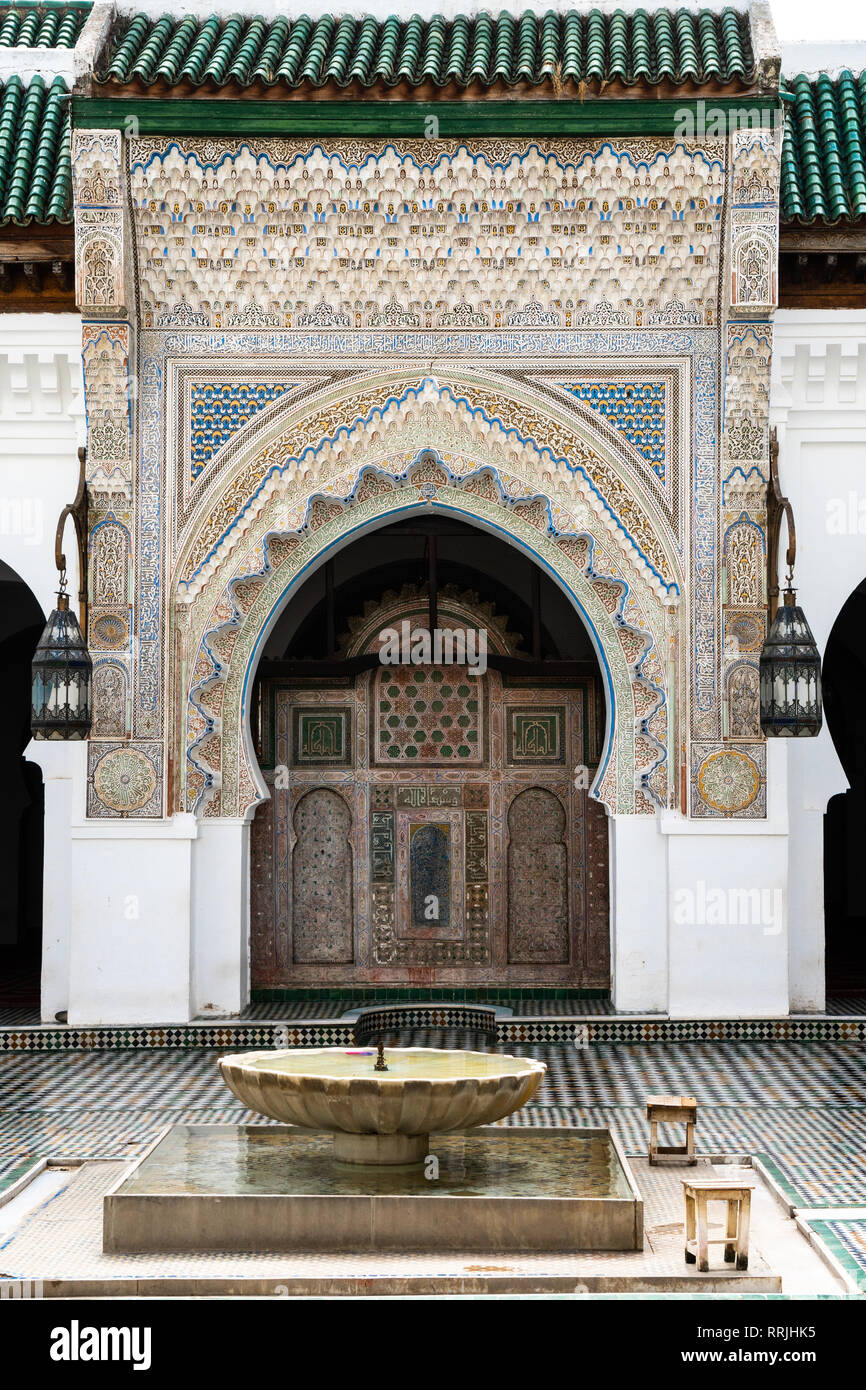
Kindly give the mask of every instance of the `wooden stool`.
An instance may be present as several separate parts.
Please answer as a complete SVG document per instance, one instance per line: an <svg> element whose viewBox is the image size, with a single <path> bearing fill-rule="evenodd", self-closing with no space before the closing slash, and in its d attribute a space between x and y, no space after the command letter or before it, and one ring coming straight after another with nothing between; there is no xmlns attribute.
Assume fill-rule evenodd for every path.
<svg viewBox="0 0 866 1390"><path fill-rule="evenodd" d="M697 1163L694 1150L694 1131L696 1123L697 1102L695 1098L676 1096L648 1096L646 1103L647 1118L650 1122L649 1161L651 1166L657 1164L659 1156L671 1156L686 1157L691 1166ZM686 1123L686 1144L681 1146L659 1146L657 1127L659 1123Z"/></svg>
<svg viewBox="0 0 866 1390"><path fill-rule="evenodd" d="M709 1272L708 1244L721 1244L725 1245L724 1260L730 1263L736 1261L736 1270L747 1270L748 1256L751 1194L754 1184L737 1179L714 1176L682 1179L685 1199L685 1263L697 1263L700 1272ZM722 1201L726 1203L726 1233L724 1237L708 1238L708 1201Z"/></svg>

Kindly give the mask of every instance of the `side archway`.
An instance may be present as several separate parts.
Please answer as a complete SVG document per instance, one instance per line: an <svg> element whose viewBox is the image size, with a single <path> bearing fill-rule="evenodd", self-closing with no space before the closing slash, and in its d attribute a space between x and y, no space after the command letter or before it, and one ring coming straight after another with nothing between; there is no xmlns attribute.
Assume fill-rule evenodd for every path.
<svg viewBox="0 0 866 1390"><path fill-rule="evenodd" d="M4 795L0 807L0 870L4 887L0 908L0 994L2 998L6 969L17 975L23 972L35 975L38 965L42 928L42 896L44 789L40 766L24 756L30 737L31 661L46 619L31 589L10 566L0 560L0 667L4 676L0 692L0 770ZM37 989L34 979L32 987L35 996Z"/></svg>
<svg viewBox="0 0 866 1390"><path fill-rule="evenodd" d="M862 989L866 983L866 896L861 869L863 840L866 833L866 715L863 708L862 691L866 667L858 638L866 615L866 579L848 597L832 627L826 646L822 669L822 680L827 728L849 787L829 798L824 818L824 886L825 956L828 992Z"/></svg>

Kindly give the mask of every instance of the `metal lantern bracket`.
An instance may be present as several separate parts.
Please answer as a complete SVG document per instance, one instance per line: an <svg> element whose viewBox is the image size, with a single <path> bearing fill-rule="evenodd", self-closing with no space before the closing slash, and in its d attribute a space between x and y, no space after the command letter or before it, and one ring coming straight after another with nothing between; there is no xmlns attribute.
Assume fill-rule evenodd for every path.
<svg viewBox="0 0 866 1390"><path fill-rule="evenodd" d="M65 506L58 520L55 537L55 563L61 578L61 588L65 590L66 582L66 558L63 548L63 537L67 519L72 518L76 535L79 572L79 621L82 633L86 642L88 609L87 590L87 545L88 505L86 481L86 447L78 447L79 473L77 492L73 502Z"/></svg>
<svg viewBox="0 0 866 1390"><path fill-rule="evenodd" d="M770 476L767 499L767 600L769 623L759 662L760 706L760 728L765 737L815 737L822 727L821 668L820 655L802 608L797 607L793 573L796 556L796 536L793 509L781 489L778 464L779 447L776 429L770 434ZM783 515L788 526L787 573L783 603L779 603L778 549Z"/></svg>
<svg viewBox="0 0 866 1390"><path fill-rule="evenodd" d="M785 559L787 568L786 589L792 592L794 567L796 560L796 530L793 509L789 500L782 492L779 473L779 444L777 427L770 431L769 445L770 461L770 475L767 498L767 600L769 624L774 620L779 604L780 591L778 553L783 515L787 522L788 542Z"/></svg>

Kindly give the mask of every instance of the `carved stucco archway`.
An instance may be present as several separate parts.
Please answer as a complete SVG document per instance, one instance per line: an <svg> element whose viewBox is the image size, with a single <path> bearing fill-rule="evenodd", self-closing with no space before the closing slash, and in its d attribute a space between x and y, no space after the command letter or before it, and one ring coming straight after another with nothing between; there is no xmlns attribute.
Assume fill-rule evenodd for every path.
<svg viewBox="0 0 866 1390"><path fill-rule="evenodd" d="M434 381L420 380L352 424L324 434L309 468L309 448L291 451L291 430L271 435L267 447L240 454L218 500L211 498L203 523L188 537L175 573L173 624L174 806L210 817L248 817L268 793L258 771L249 731L248 706L256 666L267 635L290 596L329 555L361 534L420 509L448 512L510 541L543 567L570 597L594 644L605 681L608 719L605 751L592 792L611 812L640 814L669 804L680 779L668 703L672 683L678 684L681 580L669 545L649 512L632 505L638 486L624 494L641 526L637 538L591 477L520 431Z"/></svg>

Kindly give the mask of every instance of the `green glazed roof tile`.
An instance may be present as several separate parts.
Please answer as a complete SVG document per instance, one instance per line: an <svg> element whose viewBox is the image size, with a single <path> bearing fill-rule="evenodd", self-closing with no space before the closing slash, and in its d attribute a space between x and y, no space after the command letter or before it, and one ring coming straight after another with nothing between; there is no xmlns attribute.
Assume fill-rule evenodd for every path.
<svg viewBox="0 0 866 1390"><path fill-rule="evenodd" d="M90 0L78 4L0 5L0 50L15 47L32 49L61 48L70 49L74 47L91 7Z"/></svg>
<svg viewBox="0 0 866 1390"><path fill-rule="evenodd" d="M72 222L71 192L70 111L69 94L62 78L55 78L50 85L40 76L33 76L26 86L18 76L12 76L0 90L0 224Z"/></svg>
<svg viewBox="0 0 866 1390"><path fill-rule="evenodd" d="M785 102L786 117L781 169L781 215L784 223L834 223L866 217L866 73L855 75L847 69L834 79L824 73L813 79L800 75L783 80L782 88L794 99Z"/></svg>
<svg viewBox="0 0 866 1390"><path fill-rule="evenodd" d="M358 18L351 15L267 19L261 16L151 17L142 14L116 21L96 82L164 90L178 86L215 90L234 84L244 88L257 84L292 88L425 86L446 87L559 87L567 81L580 87L617 81L629 86L690 83L751 84L755 69L748 16L729 7L720 12L680 10L534 12L400 18Z"/></svg>
<svg viewBox="0 0 866 1390"><path fill-rule="evenodd" d="M747 23L730 8L718 14L669 11L534 13L376 20L328 16L317 20L231 16L205 19L135 16L116 30L100 80L167 87L185 83L194 88L283 84L289 88L360 85L518 85L559 87L562 83L621 82L750 81L753 61ZM782 154L781 213L783 223L840 223L866 217L866 73L784 78L786 122ZM71 182L68 93L63 80L9 78L0 89L0 224L71 223ZM88 5L0 7L0 46L71 46L86 17Z"/></svg>

